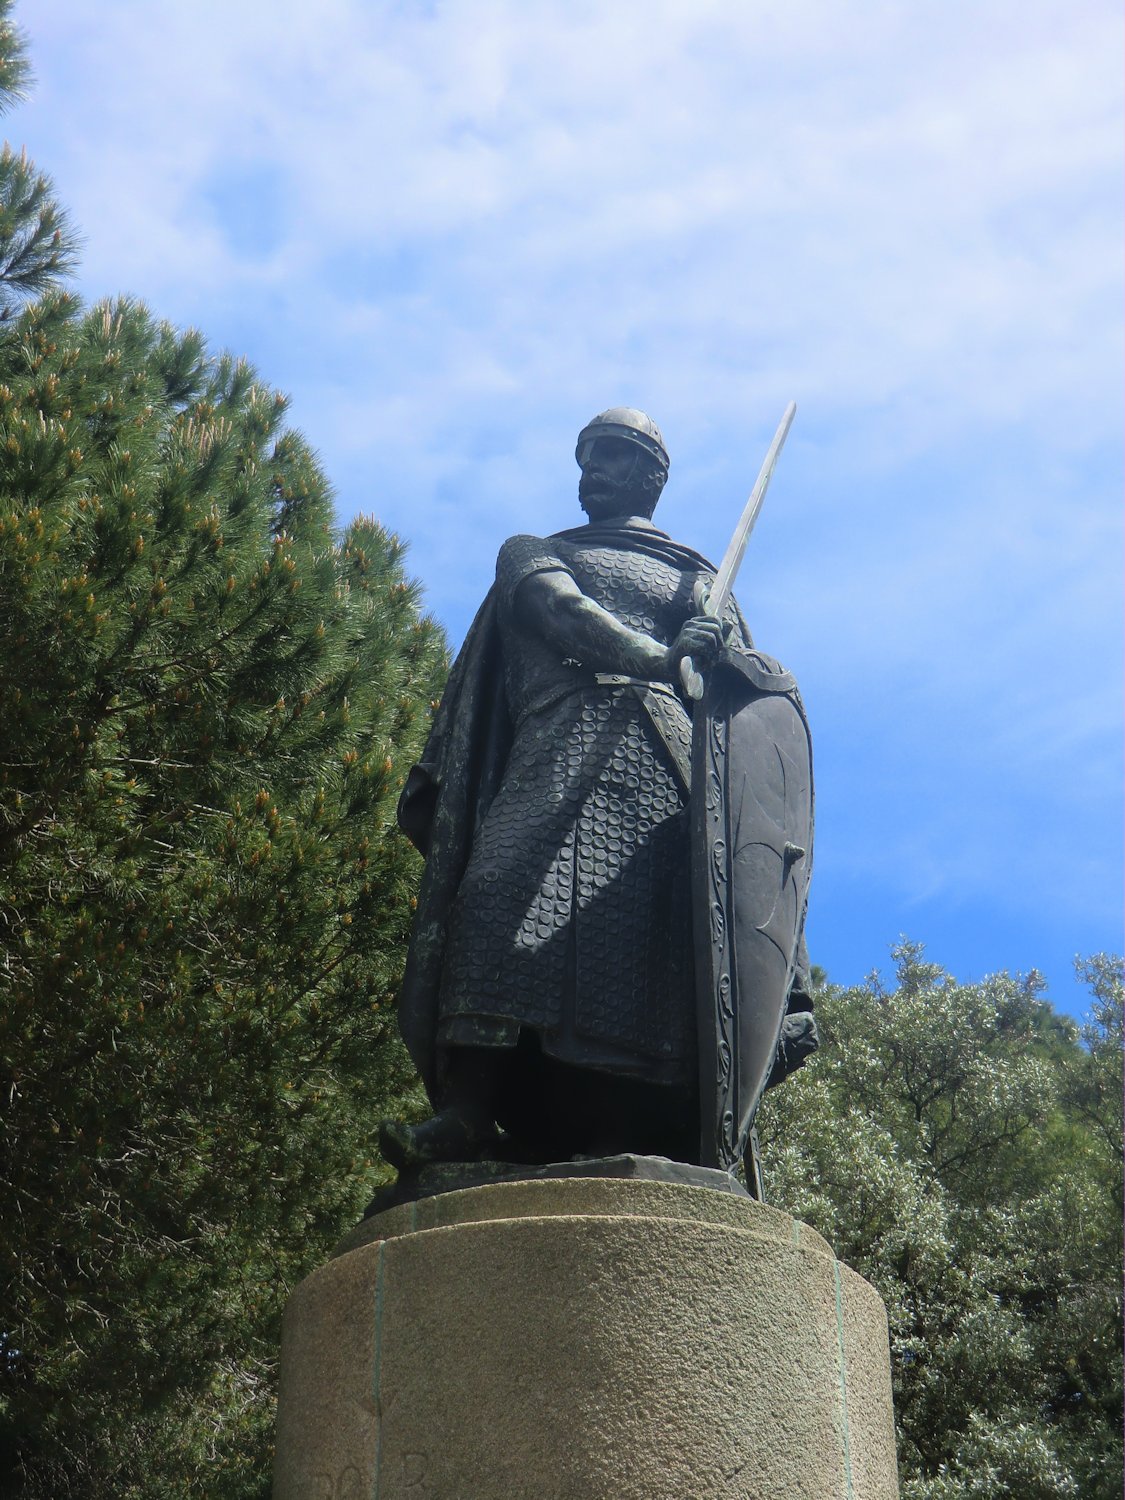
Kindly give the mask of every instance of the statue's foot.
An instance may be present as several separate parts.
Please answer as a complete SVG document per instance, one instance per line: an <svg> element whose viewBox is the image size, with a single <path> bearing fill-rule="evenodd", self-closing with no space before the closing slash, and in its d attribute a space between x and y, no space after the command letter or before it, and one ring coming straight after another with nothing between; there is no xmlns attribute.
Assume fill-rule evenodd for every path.
<svg viewBox="0 0 1125 1500"><path fill-rule="evenodd" d="M498 1133L494 1124L483 1124L469 1119L454 1108L447 1108L428 1120L416 1125L394 1120L383 1120L379 1129L380 1150L385 1159L400 1170L416 1168L429 1163L473 1160L498 1139Z"/></svg>

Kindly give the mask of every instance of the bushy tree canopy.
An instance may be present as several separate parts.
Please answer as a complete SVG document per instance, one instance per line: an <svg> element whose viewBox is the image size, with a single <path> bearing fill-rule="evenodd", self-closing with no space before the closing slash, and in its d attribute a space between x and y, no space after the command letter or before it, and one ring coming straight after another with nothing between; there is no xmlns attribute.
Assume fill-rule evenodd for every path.
<svg viewBox="0 0 1125 1500"><path fill-rule="evenodd" d="M1119 962L1101 956L1082 966L1093 987L1094 1013L1082 1034L1040 999L1038 981L1000 975L978 984L960 985L909 944L898 949L895 987L822 988L817 1001L823 1048L809 1067L767 1098L761 1120L770 1199L819 1228L845 1260L876 1284L888 1306L904 1500L1115 1500L1121 1486L1121 982Z"/></svg>

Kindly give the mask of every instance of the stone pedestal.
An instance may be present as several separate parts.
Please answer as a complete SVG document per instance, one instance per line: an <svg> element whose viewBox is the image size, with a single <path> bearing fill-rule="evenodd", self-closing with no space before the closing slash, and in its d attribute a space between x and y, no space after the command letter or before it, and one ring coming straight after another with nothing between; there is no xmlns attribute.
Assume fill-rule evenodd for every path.
<svg viewBox="0 0 1125 1500"><path fill-rule="evenodd" d="M672 1183L579 1178L505 1183L453 1192L381 1213L348 1235L334 1258L297 1287L285 1315L274 1500L749 1500L897 1500L886 1317L875 1289L836 1260L823 1238L775 1209L724 1192Z"/></svg>

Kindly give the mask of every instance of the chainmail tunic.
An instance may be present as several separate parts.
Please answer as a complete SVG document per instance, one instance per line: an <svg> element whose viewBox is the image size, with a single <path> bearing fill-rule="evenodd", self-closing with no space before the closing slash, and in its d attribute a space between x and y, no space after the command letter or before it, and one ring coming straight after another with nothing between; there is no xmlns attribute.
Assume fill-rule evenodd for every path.
<svg viewBox="0 0 1125 1500"><path fill-rule="evenodd" d="M503 544L497 564L498 618L514 737L503 779L479 830L449 923L440 1001L439 1041L455 1045L514 1045L522 1027L536 1031L545 1052L561 1060L663 1083L691 1083L696 1067L685 768L690 744L689 710L669 684L655 690L595 682L603 663L580 663L516 618L512 600L521 581L540 571L567 570L583 592L627 625L668 645L693 612L692 589L698 574L627 548L519 535ZM645 699L656 708L663 733L658 733Z"/></svg>

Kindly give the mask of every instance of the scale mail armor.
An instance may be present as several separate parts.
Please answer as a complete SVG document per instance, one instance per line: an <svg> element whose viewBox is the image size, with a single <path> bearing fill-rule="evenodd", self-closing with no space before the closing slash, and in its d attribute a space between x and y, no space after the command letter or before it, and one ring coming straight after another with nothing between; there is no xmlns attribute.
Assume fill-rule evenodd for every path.
<svg viewBox="0 0 1125 1500"><path fill-rule="evenodd" d="M696 1075L696 1007L692 948L688 800L691 730L690 710L672 684L644 684L595 672L519 622L513 604L519 584L538 571L567 570L584 593L629 626L668 645L695 610L692 591L700 573L630 548L521 536L504 543L497 564L496 606L513 740L500 784L481 824L450 917L439 1001L438 1041L445 1045L514 1045L523 1026L537 1032L544 1051L558 1059L662 1083L691 1085Z"/></svg>

